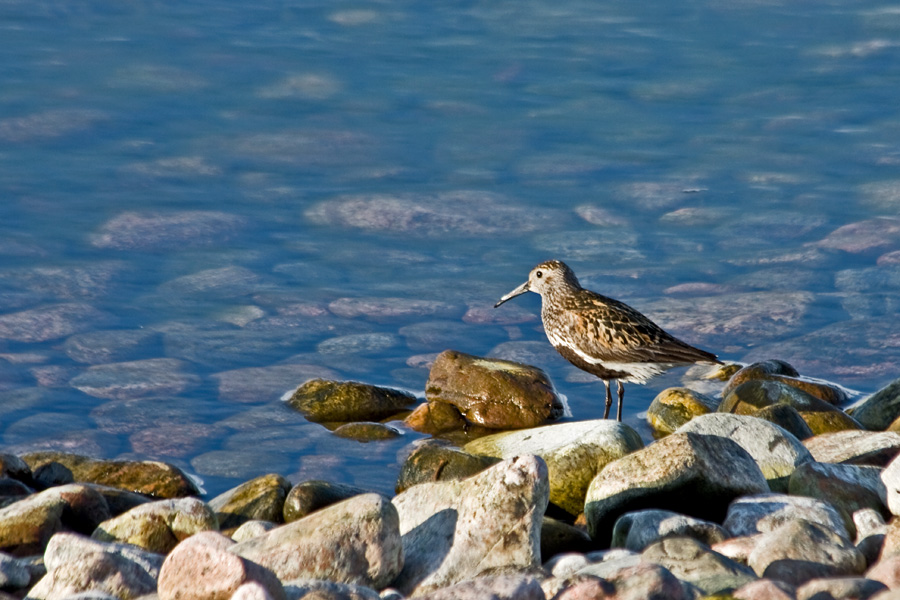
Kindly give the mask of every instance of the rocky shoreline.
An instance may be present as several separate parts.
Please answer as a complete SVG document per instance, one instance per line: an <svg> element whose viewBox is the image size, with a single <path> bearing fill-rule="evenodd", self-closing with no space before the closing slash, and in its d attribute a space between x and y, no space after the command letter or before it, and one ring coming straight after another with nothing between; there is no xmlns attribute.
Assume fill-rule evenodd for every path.
<svg viewBox="0 0 900 600"><path fill-rule="evenodd" d="M678 387L661 392L646 417L657 438L647 444L628 424L602 420L555 422L566 410L546 376L534 367L447 351L434 360L424 403L399 392L358 383L315 380L300 386L287 403L337 433L352 424L353 438L378 441L386 431L409 427L435 436L415 443L402 468L393 497L333 482L305 481L293 485L279 474L265 474L206 501L190 477L174 465L151 461L111 461L55 452L0 456L0 598L26 598L295 599L446 598L571 600L593 598L748 599L900 598L900 502L900 379L845 412L848 396L838 385L808 380L779 360L724 368L714 375L726 381L720 399Z"/></svg>

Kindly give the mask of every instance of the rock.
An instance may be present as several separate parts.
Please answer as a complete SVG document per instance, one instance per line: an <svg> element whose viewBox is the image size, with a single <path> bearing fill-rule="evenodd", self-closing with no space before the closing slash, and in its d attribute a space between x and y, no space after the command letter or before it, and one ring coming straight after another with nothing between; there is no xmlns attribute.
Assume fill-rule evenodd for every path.
<svg viewBox="0 0 900 600"><path fill-rule="evenodd" d="M827 600L851 598L855 600L865 600L889 588L881 582L861 577L839 577L832 578L813 579L802 585L797 590L797 600Z"/></svg>
<svg viewBox="0 0 900 600"><path fill-rule="evenodd" d="M555 600L599 600L615 597L615 587L601 578L587 575L582 575L569 578L563 581L556 579L547 580L542 585L546 597Z"/></svg>
<svg viewBox="0 0 900 600"><path fill-rule="evenodd" d="M165 555L169 552L181 541L201 531L218 529L218 521L214 512L207 504L196 498L179 498L162 500L143 504L107 521L101 522L91 535L93 539L104 542L118 541L135 545L149 551Z"/></svg>
<svg viewBox="0 0 900 600"><path fill-rule="evenodd" d="M252 367L228 370L212 374L210 378L217 382L219 399L224 402L257 403L261 401L274 401L280 399L285 391L295 387L297 381L304 381L317 377L323 378L338 377L338 373L323 366L303 364L282 364L263 367Z"/></svg>
<svg viewBox="0 0 900 600"><path fill-rule="evenodd" d="M770 532L791 521L802 519L820 524L847 539L851 537L848 527L840 513L830 503L814 498L773 493L765 493L753 496L746 496L736 499L729 507L723 526L734 537L750 536L755 534Z"/></svg>
<svg viewBox="0 0 900 600"><path fill-rule="evenodd" d="M107 503L111 515L118 515L123 513L142 504L152 501L152 498L142 494L131 492L117 488L91 483L86 485L101 495ZM59 465L59 463L48 463L44 466Z"/></svg>
<svg viewBox="0 0 900 600"><path fill-rule="evenodd" d="M76 484L70 484L52 488L25 498L0 509L0 550L18 556L41 553L52 536L64 528L88 534L101 522L110 517L108 506L102 496L88 486Z"/></svg>
<svg viewBox="0 0 900 600"><path fill-rule="evenodd" d="M796 409L789 405L785 404L775 404L761 408L755 413L754 417L768 421L788 431L798 439L802 441L815 435L807 423Z"/></svg>
<svg viewBox="0 0 900 600"><path fill-rule="evenodd" d="M20 481L29 486L35 486L31 469L25 461L15 454L0 454L0 477L11 478Z"/></svg>
<svg viewBox="0 0 900 600"><path fill-rule="evenodd" d="M401 466L395 490L398 494L417 484L462 479L478 473L499 462L499 458L475 455L461 450L445 441L430 439L416 443L413 450Z"/></svg>
<svg viewBox="0 0 900 600"><path fill-rule="evenodd" d="M9 555L0 553L0 590L16 590L30 586L31 580L31 573L27 564Z"/></svg>
<svg viewBox="0 0 900 600"><path fill-rule="evenodd" d="M404 424L417 432L432 435L453 431L463 430L467 422L457 408L444 402L435 401L421 404L409 415L404 420Z"/></svg>
<svg viewBox="0 0 900 600"><path fill-rule="evenodd" d="M155 396L176 395L196 387L201 383L201 379L195 374L188 372L188 362L171 358L155 358L128 362L97 365L90 367L71 381L71 385L82 392L95 397L116 400L122 400Z"/></svg>
<svg viewBox="0 0 900 600"><path fill-rule="evenodd" d="M837 386L805 379L799 377L799 373L789 364L778 360L769 360L751 364L737 371L728 382L722 392L722 398L726 397L740 385L749 381L776 381L801 390L832 405L841 405L850 398L843 389Z"/></svg>
<svg viewBox="0 0 900 600"><path fill-rule="evenodd" d="M218 244L230 237L243 226L244 221L238 216L216 211L181 211L168 213L134 212L124 212L106 222L97 233L91 236L91 244L97 248L119 250L165 250Z"/></svg>
<svg viewBox="0 0 900 600"><path fill-rule="evenodd" d="M215 511L220 527L223 531L236 528L249 520L262 520L276 522L282 521L286 496L291 489L291 483L280 475L272 473L258 477L229 490L209 501L210 508Z"/></svg>
<svg viewBox="0 0 900 600"><path fill-rule="evenodd" d="M631 427L622 423L602 419L596 420L564 423L529 429L505 432L479 438L465 445L464 450L473 454L506 459L521 455L530 454L540 456L547 465L550 479L550 501L573 515L577 515L584 511L584 498L590 483L599 471L609 463L643 447L640 437Z"/></svg>
<svg viewBox="0 0 900 600"><path fill-rule="evenodd" d="M274 600L268 592L263 586L256 582L251 582L243 584L232 594L230 600Z"/></svg>
<svg viewBox="0 0 900 600"><path fill-rule="evenodd" d="M335 315L346 318L366 317L378 322L402 319L409 320L413 318L430 317L452 318L460 316L461 308L447 302L400 297L390 298L355 298L345 297L332 301L327 308Z"/></svg>
<svg viewBox="0 0 900 600"><path fill-rule="evenodd" d="M767 421L748 416L723 413L716 413L697 417L679 429L680 433L689 432L705 435L715 435L730 439L736 442L753 457L767 481L771 491L787 491L790 476L799 465L812 461L812 457L800 441L785 430Z"/></svg>
<svg viewBox="0 0 900 600"><path fill-rule="evenodd" d="M791 476L789 486L789 493L793 495L813 497L830 503L841 513L845 521L852 524L852 514L860 509L869 508L877 510L886 515L889 514L886 505L887 491L880 478L881 469L875 467L811 462L800 466Z"/></svg>
<svg viewBox="0 0 900 600"><path fill-rule="evenodd" d="M655 397L647 411L647 419L653 429L661 433L672 433L680 427L695 417L715 411L718 405L717 400L684 387L665 389Z"/></svg>
<svg viewBox="0 0 900 600"><path fill-rule="evenodd" d="M611 547L623 547L632 551L639 552L662 539L672 537L691 537L709 546L730 537L728 533L721 525L669 511L649 509L626 513L617 519L613 527Z"/></svg>
<svg viewBox="0 0 900 600"><path fill-rule="evenodd" d="M338 437L354 440L365 443L375 441L381 441L395 439L403 435L399 430L393 427L379 423L369 422L356 422L354 423L348 423L336 428L332 433Z"/></svg>
<svg viewBox="0 0 900 600"><path fill-rule="evenodd" d="M329 338L316 345L317 354L334 357L346 357L346 355L381 355L386 351L402 344L402 339L395 334L376 332L343 335Z"/></svg>
<svg viewBox="0 0 900 600"><path fill-rule="evenodd" d="M27 454L22 457L34 471L42 466L52 462L58 463L70 471L75 481L105 485L158 498L169 498L201 495L194 482L179 468L171 464L155 461L134 461L100 460L74 454L47 451Z"/></svg>
<svg viewBox="0 0 900 600"><path fill-rule="evenodd" d="M392 585L405 594L421 594L473 578L491 569L510 568L526 569L540 566L540 522L548 503L549 487L547 468L543 461L535 456L522 456L502 462L467 480L430 483L414 486L394 497L393 502L399 515L405 560L404 568Z"/></svg>
<svg viewBox="0 0 900 600"><path fill-rule="evenodd" d="M319 422L380 421L403 411L417 402L416 398L410 394L396 390L353 382L342 382L313 379L300 386L288 401L290 407L300 412L310 421Z"/></svg>
<svg viewBox="0 0 900 600"><path fill-rule="evenodd" d="M479 577L458 583L417 596L424 600L493 600L545 600L545 596L541 586L535 578L529 575L511 575L502 574Z"/></svg>
<svg viewBox="0 0 900 600"><path fill-rule="evenodd" d="M897 379L881 389L848 411L865 429L876 431L882 431L888 428L900 415L900 379Z"/></svg>
<svg viewBox="0 0 900 600"><path fill-rule="evenodd" d="M6 339L18 342L43 342L70 336L77 333L109 324L113 322L112 316L86 303L65 303L51 305L0 315L0 339Z"/></svg>
<svg viewBox="0 0 900 600"><path fill-rule="evenodd" d="M547 375L540 369L523 364L495 359L480 358L447 349L438 356L431 369L426 387L427 400L445 402L454 406L472 423L495 429L514 429L534 427L563 416L564 407Z"/></svg>
<svg viewBox="0 0 900 600"><path fill-rule="evenodd" d="M897 590L900 586L900 555L893 554L885 557L884 556L865 573L866 578L872 580L877 581L882 583L892 590Z"/></svg>
<svg viewBox="0 0 900 600"><path fill-rule="evenodd" d="M852 430L819 435L805 441L804 444L817 462L875 466L884 467L900 453L900 433L892 432L876 432Z"/></svg>
<svg viewBox="0 0 900 600"><path fill-rule="evenodd" d="M181 302L188 298L203 298L214 297L224 299L248 296L258 289L260 284L260 277L252 271L244 267L231 265L222 267L201 270L169 280L159 285L158 291L166 302Z"/></svg>
<svg viewBox="0 0 900 600"><path fill-rule="evenodd" d="M33 493L34 490L18 480L5 477L0 478L0 506L5 506L14 501L19 500Z"/></svg>
<svg viewBox="0 0 900 600"><path fill-rule="evenodd" d="M748 564L761 577L783 581L793 585L799 585L816 578L860 575L865 568L865 559L850 541L823 525L800 519L788 522L776 529L762 535L748 560Z"/></svg>
<svg viewBox="0 0 900 600"><path fill-rule="evenodd" d="M781 382L752 380L738 386L727 395L719 406L718 412L753 415L760 409L775 404L786 404L796 409L815 434L851 429L861 429L860 425L845 413L830 404L794 387Z"/></svg>
<svg viewBox="0 0 900 600"><path fill-rule="evenodd" d="M378 494L363 494L324 508L303 518L281 526L263 535L234 545L228 550L272 570L283 581L301 578L321 578L343 583L354 583L378 589L385 587L397 577L403 565L403 558L397 512L391 503Z"/></svg>
<svg viewBox="0 0 900 600"><path fill-rule="evenodd" d="M160 335L156 332L143 329L134 330L109 330L91 331L71 336L63 343L62 349L71 359L77 362L95 365L113 363L137 359L141 355L146 356L147 351L160 344Z"/></svg>
<svg viewBox="0 0 900 600"><path fill-rule="evenodd" d="M383 596L379 595L375 590L361 585L341 583L320 579L300 579L284 583L285 590L290 600L382 600Z"/></svg>
<svg viewBox="0 0 900 600"><path fill-rule="evenodd" d="M291 488L284 502L283 516L284 522L288 523L302 518L318 510L361 494L371 493L370 490L348 485L318 480L311 480L297 484Z"/></svg>
<svg viewBox="0 0 900 600"><path fill-rule="evenodd" d="M252 582L258 583L273 600L286 600L284 589L273 572L257 564L228 551L235 546L233 541L217 532L208 531L196 534L180 543L166 558L159 573L158 594L160 600L204 600L233 598L233 594L243 585Z"/></svg>
<svg viewBox="0 0 900 600"><path fill-rule="evenodd" d="M660 565L666 568L682 581L687 581L700 589L707 595L727 593L758 578L751 569L709 549L706 545L690 537L674 537L657 541L645 549L641 554L642 560Z"/></svg>
<svg viewBox="0 0 900 600"><path fill-rule="evenodd" d="M540 541L540 555L543 561L558 554L576 552L586 552L592 549L593 545L587 532L580 528L544 515L541 526Z"/></svg>
<svg viewBox="0 0 900 600"><path fill-rule="evenodd" d="M234 531L230 537L236 542L242 542L264 534L279 526L279 524L271 521L255 520L246 521Z"/></svg>
<svg viewBox="0 0 900 600"><path fill-rule="evenodd" d="M759 579L741 587L734 591L731 595L738 600L796 600L796 596L795 587L783 582L766 579Z"/></svg>
<svg viewBox="0 0 900 600"><path fill-rule="evenodd" d="M881 250L885 247L893 245L900 236L900 219L892 217L877 217L877 218L860 221L841 226L813 245L820 248L836 249L851 253L861 253L876 250Z"/></svg>
<svg viewBox="0 0 900 600"><path fill-rule="evenodd" d="M44 558L47 573L28 593L27 597L37 600L57 600L76 594L89 591L93 593L102 592L123 600L130 600L156 591L157 580L163 561L163 556L145 551L128 544L102 543L80 535L68 533L57 533L48 543Z"/></svg>
<svg viewBox="0 0 900 600"><path fill-rule="evenodd" d="M735 442L718 436L707 436L691 433L675 433L609 464L593 480L586 495L585 514L592 539L604 546L608 545L615 520L626 512L643 508L660 508L713 520L724 518L728 504L741 495L767 492L769 488L763 475L753 458Z"/></svg>
<svg viewBox="0 0 900 600"><path fill-rule="evenodd" d="M856 532L855 545L865 557L868 566L875 564L885 545L886 534L889 530L881 513L874 509L862 509L853 513L853 522Z"/></svg>
<svg viewBox="0 0 900 600"><path fill-rule="evenodd" d="M688 584L682 582L666 568L660 565L649 563L642 563L619 569L604 578L615 586L615 600L692 600L699 597L700 592Z"/></svg>

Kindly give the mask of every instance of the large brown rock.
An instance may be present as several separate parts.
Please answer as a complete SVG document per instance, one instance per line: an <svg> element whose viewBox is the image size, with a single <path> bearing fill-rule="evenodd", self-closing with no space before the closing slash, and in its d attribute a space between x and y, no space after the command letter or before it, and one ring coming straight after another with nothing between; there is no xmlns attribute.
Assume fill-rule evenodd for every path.
<svg viewBox="0 0 900 600"><path fill-rule="evenodd" d="M534 427L562 416L565 411L563 403L555 391L546 373L535 367L509 361L478 357L447 349L435 359L426 384L426 396L429 401L439 401L453 405L472 423L495 429L514 429Z"/></svg>
<svg viewBox="0 0 900 600"><path fill-rule="evenodd" d="M833 405L840 405L849 399L847 393L841 388L837 386L801 378L796 370L790 364L777 360L769 360L751 364L737 371L728 382L722 392L723 398L740 385L749 381L777 381L798 389Z"/></svg>

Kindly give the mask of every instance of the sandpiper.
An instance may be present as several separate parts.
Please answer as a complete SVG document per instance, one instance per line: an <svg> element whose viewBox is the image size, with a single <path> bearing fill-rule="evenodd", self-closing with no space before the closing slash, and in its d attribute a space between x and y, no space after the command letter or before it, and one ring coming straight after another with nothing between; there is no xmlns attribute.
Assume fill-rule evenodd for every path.
<svg viewBox="0 0 900 600"><path fill-rule="evenodd" d="M546 335L557 351L571 363L603 380L606 388L606 401L604 418L608 418L612 400L610 386L611 380L616 380L618 397L617 420L621 422L624 391L623 382L642 383L670 368L697 363L722 364L715 355L687 344L670 335L644 315L625 304L581 287L573 271L563 261L551 260L539 264L532 269L526 282L506 294L495 304L495 308L514 297L529 291L537 293L542 297L541 316Z"/></svg>

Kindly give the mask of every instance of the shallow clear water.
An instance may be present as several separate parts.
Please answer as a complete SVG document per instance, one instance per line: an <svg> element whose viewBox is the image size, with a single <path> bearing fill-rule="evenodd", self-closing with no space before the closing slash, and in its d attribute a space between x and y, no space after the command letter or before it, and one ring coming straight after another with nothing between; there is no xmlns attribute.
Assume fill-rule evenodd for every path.
<svg viewBox="0 0 900 600"><path fill-rule="evenodd" d="M871 2L492 2L429 6L408 2L195 2L174 8L148 2L86 2L72 7L42 1L0 2L0 438L8 452L55 447L107 457L150 457L173 462L202 477L211 494L269 470L300 479L325 478L389 490L412 433L395 442L362 444L338 438L282 408L278 398L308 377L322 375L423 390L430 355L445 349L522 359L547 369L578 420L600 417L602 388L556 356L538 327L539 298L532 294L490 311L492 302L523 281L532 265L549 257L567 260L587 287L628 302L682 338L731 360L786 359L808 376L826 378L866 393L900 375L900 255L900 227L890 219L900 213L900 3ZM627 390L626 418L634 423L658 391L681 381L682 371ZM343 299L399 299L354 314ZM168 358L131 368L100 365Z"/></svg>

